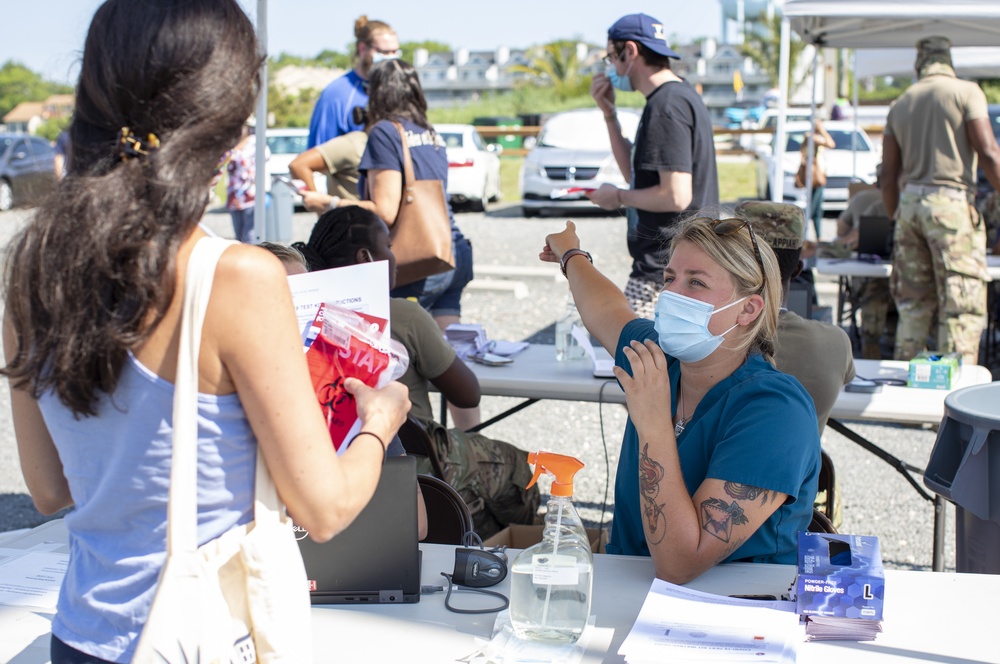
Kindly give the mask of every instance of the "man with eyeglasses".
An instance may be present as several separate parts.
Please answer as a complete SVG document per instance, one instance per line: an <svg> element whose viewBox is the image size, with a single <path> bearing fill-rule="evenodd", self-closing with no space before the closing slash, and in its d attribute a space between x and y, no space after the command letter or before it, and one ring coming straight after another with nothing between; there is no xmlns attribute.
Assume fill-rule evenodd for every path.
<svg viewBox="0 0 1000 664"><path fill-rule="evenodd" d="M595 74L590 93L604 114L615 159L630 188L622 190L608 183L588 194L588 198L603 209L615 210L625 206L628 217L628 248L634 262L625 293L630 305L639 316L652 318L656 298L663 286L664 229L673 226L684 212L713 207L719 204L718 183L712 125L708 111L695 89L671 70L670 58L681 58L668 44L664 24L645 14L630 14L620 19L609 28L605 73ZM647 99L633 144L624 136L616 114L616 90L641 92Z"/></svg>
<svg viewBox="0 0 1000 664"><path fill-rule="evenodd" d="M350 132L364 131L364 124L354 121L353 108L368 106L368 76L373 65L384 60L400 58L401 52L398 37L394 31L387 23L362 16L355 23L354 32L356 39L353 68L345 74L331 82L322 92L314 108L310 123L307 148L311 148Z"/></svg>

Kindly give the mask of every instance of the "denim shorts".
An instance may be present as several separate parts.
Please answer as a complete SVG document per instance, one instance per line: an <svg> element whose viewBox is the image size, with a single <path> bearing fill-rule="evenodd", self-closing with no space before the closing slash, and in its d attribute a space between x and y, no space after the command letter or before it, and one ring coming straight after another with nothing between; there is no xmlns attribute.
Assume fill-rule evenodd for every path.
<svg viewBox="0 0 1000 664"><path fill-rule="evenodd" d="M473 264L472 247L470 241L462 236L452 241L456 268L395 289L390 292L392 297L413 298L433 316L461 316L461 296L465 286L473 279Z"/></svg>

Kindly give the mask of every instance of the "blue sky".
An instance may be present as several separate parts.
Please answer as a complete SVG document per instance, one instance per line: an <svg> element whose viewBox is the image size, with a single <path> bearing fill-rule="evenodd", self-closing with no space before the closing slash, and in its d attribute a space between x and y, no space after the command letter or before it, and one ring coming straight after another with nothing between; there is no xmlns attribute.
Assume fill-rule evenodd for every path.
<svg viewBox="0 0 1000 664"><path fill-rule="evenodd" d="M353 38L353 22L361 13L392 24L403 41L435 40L457 47L486 50L501 46L522 47L563 38L578 38L603 45L608 27L624 13L643 12L662 20L668 34L675 34L685 42L700 36L721 37L721 7L718 0L671 0L667 2L639 1L625 5L608 0L578 0L569 3L552 0L504 0L494 3L471 0L456 2L441 0L381 0L369 3L354 3L332 0L271 0L268 9L269 52L312 56L327 48L344 51ZM16 59L51 80L70 83L75 80L87 26L100 0L16 0L4 3L3 37L0 41L0 63ZM257 0L239 0L252 16L256 15Z"/></svg>

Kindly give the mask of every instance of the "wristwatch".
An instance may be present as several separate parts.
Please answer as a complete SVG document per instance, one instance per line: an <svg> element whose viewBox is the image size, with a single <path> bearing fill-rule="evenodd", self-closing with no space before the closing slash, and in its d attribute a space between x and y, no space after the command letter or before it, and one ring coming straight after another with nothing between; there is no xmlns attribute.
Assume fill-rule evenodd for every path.
<svg viewBox="0 0 1000 664"><path fill-rule="evenodd" d="M585 256L590 263L593 264L593 260L590 253L578 248L573 248L564 253L560 261L560 268L564 277L567 276L566 267L568 260L574 256L579 255Z"/></svg>

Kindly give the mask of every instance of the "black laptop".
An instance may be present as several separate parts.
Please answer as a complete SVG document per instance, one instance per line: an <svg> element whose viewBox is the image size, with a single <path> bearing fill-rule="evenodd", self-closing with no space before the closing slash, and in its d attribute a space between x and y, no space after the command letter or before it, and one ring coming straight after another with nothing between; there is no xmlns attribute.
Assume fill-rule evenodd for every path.
<svg viewBox="0 0 1000 664"><path fill-rule="evenodd" d="M326 543L316 543L303 531L296 533L309 582L311 602L315 604L414 603L420 599L420 555L418 543L416 459L411 456L387 458L377 488L372 499L350 526Z"/></svg>
<svg viewBox="0 0 1000 664"><path fill-rule="evenodd" d="M887 259L891 258L889 247L892 230L891 223L888 217L875 215L863 215L859 217L858 255L862 257L873 256L882 259Z"/></svg>

